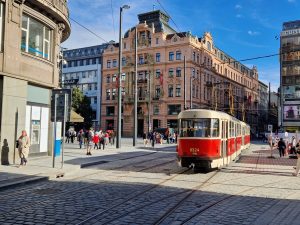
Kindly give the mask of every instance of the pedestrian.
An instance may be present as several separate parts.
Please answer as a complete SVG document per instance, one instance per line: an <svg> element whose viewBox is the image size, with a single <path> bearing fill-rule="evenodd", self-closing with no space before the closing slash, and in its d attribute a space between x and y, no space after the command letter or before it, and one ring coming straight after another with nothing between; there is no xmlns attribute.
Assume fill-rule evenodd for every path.
<svg viewBox="0 0 300 225"><path fill-rule="evenodd" d="M25 130L23 130L20 137L19 136L18 143L18 149L19 155L21 162L19 167L22 166L26 166L27 162L28 162L27 158L28 158L30 143L30 139Z"/></svg>
<svg viewBox="0 0 300 225"><path fill-rule="evenodd" d="M102 131L99 135L99 148L101 151L101 144L104 151L105 148L105 138L103 134L102 135Z"/></svg>
<svg viewBox="0 0 300 225"><path fill-rule="evenodd" d="M66 133L66 138L65 143L69 143L70 139L70 132L69 129Z"/></svg>
<svg viewBox="0 0 300 225"><path fill-rule="evenodd" d="M114 145L115 143L115 133L112 129L111 134L111 142L112 140L111 144Z"/></svg>
<svg viewBox="0 0 300 225"><path fill-rule="evenodd" d="M291 148L291 152L292 154L296 154L296 143L297 145L296 140L294 136L292 137Z"/></svg>
<svg viewBox="0 0 300 225"><path fill-rule="evenodd" d="M92 155L91 153L91 149L93 145L93 133L91 127L87 133L87 137L85 137L87 142L86 145L87 151L86 155Z"/></svg>
<svg viewBox="0 0 300 225"><path fill-rule="evenodd" d="M96 132L93 138L94 145L94 149L99 149L99 134Z"/></svg>
<svg viewBox="0 0 300 225"><path fill-rule="evenodd" d="M105 145L108 145L109 141L109 136L108 132L105 132L104 137Z"/></svg>
<svg viewBox="0 0 300 225"><path fill-rule="evenodd" d="M295 172L294 170L293 176L298 176L300 168L300 139L296 146L297 159L297 163L295 168L294 166Z"/></svg>
<svg viewBox="0 0 300 225"><path fill-rule="evenodd" d="M84 133L82 129L78 132L77 141L79 142L79 146L81 150L84 140L85 136L84 138Z"/></svg>
<svg viewBox="0 0 300 225"><path fill-rule="evenodd" d="M156 134L157 133L153 132L149 135L151 136L150 141L151 139L152 148L156 147L155 146L155 140L156 142L155 138L156 140Z"/></svg>
<svg viewBox="0 0 300 225"><path fill-rule="evenodd" d="M283 138L279 138L281 139L279 140L277 145L278 147L280 157L284 156L285 154L286 145L284 141L283 142Z"/></svg>
<svg viewBox="0 0 300 225"><path fill-rule="evenodd" d="M146 132L145 133L144 131L143 136L144 147L147 147L148 142Z"/></svg>
<svg viewBox="0 0 300 225"><path fill-rule="evenodd" d="M167 144L170 144L170 133L168 127L165 133L165 135L167 142Z"/></svg>

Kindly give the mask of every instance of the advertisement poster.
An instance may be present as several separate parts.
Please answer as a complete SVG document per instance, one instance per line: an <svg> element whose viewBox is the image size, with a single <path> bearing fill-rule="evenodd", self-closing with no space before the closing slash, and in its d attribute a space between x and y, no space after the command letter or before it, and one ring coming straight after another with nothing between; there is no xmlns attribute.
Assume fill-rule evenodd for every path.
<svg viewBox="0 0 300 225"><path fill-rule="evenodd" d="M300 85L294 85L292 86L283 86L283 90L284 98L287 99L300 99Z"/></svg>
<svg viewBox="0 0 300 225"><path fill-rule="evenodd" d="M284 119L287 120L299 120L300 118L299 116L300 112L300 106L298 105L285 105L284 108Z"/></svg>

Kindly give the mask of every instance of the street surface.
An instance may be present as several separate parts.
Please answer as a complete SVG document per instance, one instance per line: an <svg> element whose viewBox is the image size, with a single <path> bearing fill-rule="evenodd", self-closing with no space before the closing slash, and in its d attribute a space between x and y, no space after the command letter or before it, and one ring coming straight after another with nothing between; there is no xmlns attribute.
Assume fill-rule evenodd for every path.
<svg viewBox="0 0 300 225"><path fill-rule="evenodd" d="M0 191L0 225L25 224L113 224L117 225L152 224L176 225L183 224L220 224L224 225L243 224L276 224L285 225L300 224L300 178L291 176L293 171L292 166L296 164L296 159L280 158L276 151L274 160L267 158L269 151L266 144L260 143L253 143L251 148L245 151L237 162L231 163L228 167L207 173L194 173L192 169L179 168L176 163L176 155L175 146L166 144L156 149L146 148L133 148L129 151L124 152L111 150L110 154L103 153L97 156L98 164L77 170L59 179L53 179ZM78 146L67 145L73 148Z"/></svg>

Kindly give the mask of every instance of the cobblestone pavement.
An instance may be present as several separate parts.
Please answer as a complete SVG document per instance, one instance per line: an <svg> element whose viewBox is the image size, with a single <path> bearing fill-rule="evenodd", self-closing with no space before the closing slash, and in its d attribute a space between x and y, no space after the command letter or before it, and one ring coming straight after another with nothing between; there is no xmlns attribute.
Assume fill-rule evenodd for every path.
<svg viewBox="0 0 300 225"><path fill-rule="evenodd" d="M163 224L167 225L188 224L246 224L287 224L299 224L300 218L300 179L292 176L292 166L296 163L294 159L282 158L274 151L275 159L267 158L270 152L265 144L254 143L249 150L244 151L239 160L220 170L207 173L195 173L191 170L178 167L175 161L175 147L169 148L161 147L159 151L130 158L110 161L84 169L79 170L71 176L22 186L11 189L0 191L0 224L119 224L144 224Z"/></svg>

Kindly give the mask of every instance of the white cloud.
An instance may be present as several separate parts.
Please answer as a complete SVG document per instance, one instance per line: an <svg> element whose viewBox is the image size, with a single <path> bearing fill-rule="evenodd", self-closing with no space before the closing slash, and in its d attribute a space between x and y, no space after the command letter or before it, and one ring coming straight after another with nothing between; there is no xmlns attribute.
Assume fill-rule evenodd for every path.
<svg viewBox="0 0 300 225"><path fill-rule="evenodd" d="M288 0L289 3L295 3L297 1L295 0Z"/></svg>
<svg viewBox="0 0 300 225"><path fill-rule="evenodd" d="M261 33L257 31L253 31L249 30L247 33L251 36L256 36L260 34Z"/></svg>
<svg viewBox="0 0 300 225"><path fill-rule="evenodd" d="M239 4L236 4L235 7L235 9L241 9L243 7Z"/></svg>
<svg viewBox="0 0 300 225"><path fill-rule="evenodd" d="M241 18L244 17L240 14L237 14L236 17L237 18Z"/></svg>

